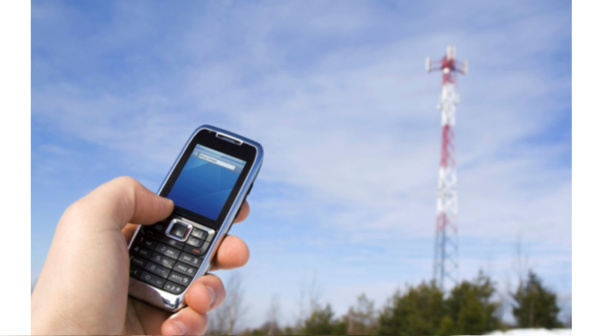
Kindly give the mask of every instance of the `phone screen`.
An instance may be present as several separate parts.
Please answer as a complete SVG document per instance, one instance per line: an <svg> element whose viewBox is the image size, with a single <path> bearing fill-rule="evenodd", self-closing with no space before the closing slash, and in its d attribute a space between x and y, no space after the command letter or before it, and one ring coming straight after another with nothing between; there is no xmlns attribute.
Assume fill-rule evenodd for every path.
<svg viewBox="0 0 599 336"><path fill-rule="evenodd" d="M211 219L216 220L233 189L242 171L246 164L246 161L234 157L198 144L197 143L194 149L169 193L167 197L174 201L175 205L186 209Z"/></svg>

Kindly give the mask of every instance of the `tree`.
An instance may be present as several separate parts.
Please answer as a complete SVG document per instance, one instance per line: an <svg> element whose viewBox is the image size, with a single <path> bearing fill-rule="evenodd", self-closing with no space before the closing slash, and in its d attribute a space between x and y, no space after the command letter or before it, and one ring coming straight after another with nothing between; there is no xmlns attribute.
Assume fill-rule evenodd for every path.
<svg viewBox="0 0 599 336"><path fill-rule="evenodd" d="M243 294L241 273L237 272L233 272L229 278L226 285L227 293L225 300L220 307L215 310L208 334L219 335L232 335L237 327L239 326L241 320L247 309L243 301Z"/></svg>
<svg viewBox="0 0 599 336"><path fill-rule="evenodd" d="M458 334L481 334L485 332L499 329L500 323L497 313L500 303L491 301L491 298L495 292L495 288L489 277L480 272L478 276L473 282L464 281L452 289L449 296L446 300L445 307L446 316L450 317L453 327L452 331L447 330L450 325L448 321L444 321L443 331L446 335L448 332Z"/></svg>
<svg viewBox="0 0 599 336"><path fill-rule="evenodd" d="M308 335L340 335L345 334L346 324L344 321L338 321L334 320L334 313L329 303L323 308L317 308L313 310L309 318L304 323L303 334Z"/></svg>
<svg viewBox="0 0 599 336"><path fill-rule="evenodd" d="M444 315L441 320L440 322L439 333L440 336L445 336L452 335L456 334L455 329L456 329L455 325L453 321L448 315Z"/></svg>
<svg viewBox="0 0 599 336"><path fill-rule="evenodd" d="M322 289L317 279L316 273L315 275L314 273L309 284L305 279L300 283L299 290L299 297L297 297L296 301L298 308L298 313L294 328L293 334L302 334L304 329L305 323L313 314L317 310L320 308L319 300L322 295Z"/></svg>
<svg viewBox="0 0 599 336"><path fill-rule="evenodd" d="M267 320L263 326L265 330L265 334L271 336L278 335L280 334L279 317L280 308L278 296L273 296L267 313Z"/></svg>
<svg viewBox="0 0 599 336"><path fill-rule="evenodd" d="M551 329L563 326L558 319L559 309L557 302L557 297L555 293L544 287L538 276L530 269L526 281L521 281L516 292L511 295L515 301L512 312L516 320L519 327L528 328L537 328L541 327Z"/></svg>
<svg viewBox="0 0 599 336"><path fill-rule="evenodd" d="M357 299L357 303L355 307L354 306L350 307L346 316L347 324L347 335L374 335L376 332L377 324L378 323L373 301L368 300L367 296L363 292Z"/></svg>
<svg viewBox="0 0 599 336"><path fill-rule="evenodd" d="M429 284L423 282L417 288L409 287L406 293L402 295L398 290L384 308L379 320L379 324L378 335L435 335L439 333L444 306L443 297L443 292L432 282Z"/></svg>
<svg viewBox="0 0 599 336"><path fill-rule="evenodd" d="M272 334L268 334L274 330L275 330L275 334L273 335L280 335L281 333L277 326L272 326L271 322L265 321L259 328L253 329L246 329L243 333L242 331L241 335L263 335L268 336Z"/></svg>

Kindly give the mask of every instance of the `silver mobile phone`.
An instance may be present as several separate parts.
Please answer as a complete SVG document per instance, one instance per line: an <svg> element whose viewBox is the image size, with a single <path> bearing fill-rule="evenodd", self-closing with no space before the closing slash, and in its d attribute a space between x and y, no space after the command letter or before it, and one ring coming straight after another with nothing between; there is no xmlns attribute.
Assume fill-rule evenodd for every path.
<svg viewBox="0 0 599 336"><path fill-rule="evenodd" d="M129 245L130 267L129 295L166 311L176 312L185 306L184 296L190 284L209 270L213 258L222 240L227 233L251 189L261 166L263 155L262 146L258 143L233 133L206 124L196 129L181 152L159 190L158 194L173 200L175 207L173 212L167 219L152 225L139 225Z"/></svg>

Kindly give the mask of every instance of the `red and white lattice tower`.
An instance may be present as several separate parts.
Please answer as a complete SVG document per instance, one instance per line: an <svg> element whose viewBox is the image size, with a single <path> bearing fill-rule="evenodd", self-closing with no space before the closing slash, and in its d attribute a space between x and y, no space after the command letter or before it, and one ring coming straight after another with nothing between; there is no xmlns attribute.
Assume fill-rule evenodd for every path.
<svg viewBox="0 0 599 336"><path fill-rule="evenodd" d="M458 63L455 58L455 46L448 46L446 54L441 60L431 62L430 58L426 58L426 68L427 72L434 70L442 70L442 91L438 107L441 111L442 142L438 186L436 228L436 233L434 251L434 262L433 266L434 280L442 291L449 288L444 286L457 282L458 278L458 217L457 178L455 154L454 133L456 106L460 100L456 87L456 78L458 72L465 74L467 70L467 62Z"/></svg>

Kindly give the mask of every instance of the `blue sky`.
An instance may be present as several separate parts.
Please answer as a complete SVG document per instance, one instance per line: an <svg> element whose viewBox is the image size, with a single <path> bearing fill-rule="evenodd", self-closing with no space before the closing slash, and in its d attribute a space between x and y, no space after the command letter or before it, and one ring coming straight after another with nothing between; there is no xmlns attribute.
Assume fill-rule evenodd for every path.
<svg viewBox="0 0 599 336"><path fill-rule="evenodd" d="M322 292L321 303L331 303L338 316L344 313L364 291L380 308L396 289L431 278L437 177L440 152L440 113L436 108L440 92L441 74L424 72L424 57L441 58L448 44L456 45L458 59L468 59L470 73L457 79L461 102L457 109L456 140L458 165L460 264L460 277L470 280L480 268L493 277L503 292L516 281L516 246L519 241L526 261L567 303L572 291L572 156L571 3L554 1L456 2L417 3L337 1L279 2L99 2L57 1L31 3L31 281L39 275L56 224L64 208L102 183L120 175L131 175L155 191L189 135L197 126L208 123L243 134L263 143L266 161L250 198L251 216L230 232L244 238L251 248L251 260L241 271L248 310L245 323L253 327L263 322L272 296L280 298L283 318L290 323L296 318L300 288L314 279ZM218 272L226 280L231 272Z"/></svg>

